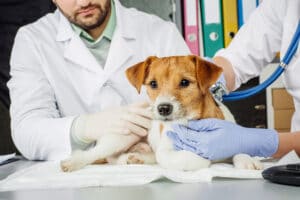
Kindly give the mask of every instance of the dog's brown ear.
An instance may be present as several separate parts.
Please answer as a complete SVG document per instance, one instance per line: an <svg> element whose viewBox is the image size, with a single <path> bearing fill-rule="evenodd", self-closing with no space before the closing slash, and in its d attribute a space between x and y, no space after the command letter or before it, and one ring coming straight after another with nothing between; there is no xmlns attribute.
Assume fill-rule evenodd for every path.
<svg viewBox="0 0 300 200"><path fill-rule="evenodd" d="M208 90L218 79L222 72L223 71L221 67L219 67L213 63L200 58L201 57L197 56L191 55L190 58L195 64L196 69L196 73L198 84L202 92L205 94Z"/></svg>
<svg viewBox="0 0 300 200"><path fill-rule="evenodd" d="M126 74L127 78L132 85L137 89L138 93L140 93L141 86L142 86L144 82L149 70L148 71L149 65L158 57L154 56L150 56L144 61L136 64L132 66L126 70Z"/></svg>

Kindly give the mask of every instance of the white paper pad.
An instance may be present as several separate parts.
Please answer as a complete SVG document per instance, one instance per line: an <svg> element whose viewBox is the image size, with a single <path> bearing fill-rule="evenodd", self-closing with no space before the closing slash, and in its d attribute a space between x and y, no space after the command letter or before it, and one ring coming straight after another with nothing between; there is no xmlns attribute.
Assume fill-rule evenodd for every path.
<svg viewBox="0 0 300 200"><path fill-rule="evenodd" d="M191 172L188 172L169 170L164 169L156 165L92 165L88 166L83 169L70 173L61 172L58 162L44 162L16 172L0 182L0 191L27 189L74 188L108 186L129 186L146 184L161 178L166 178L172 181L185 183L202 182L209 182L215 177L233 178L242 179L258 179L263 178L261 174L262 170L249 170L235 169L232 165L223 163L213 164L210 168L206 168ZM279 163L284 159L284 164L291 163L300 162L300 160L295 152L291 152L277 163L265 163L266 168ZM292 162L288 162L289 159Z"/></svg>

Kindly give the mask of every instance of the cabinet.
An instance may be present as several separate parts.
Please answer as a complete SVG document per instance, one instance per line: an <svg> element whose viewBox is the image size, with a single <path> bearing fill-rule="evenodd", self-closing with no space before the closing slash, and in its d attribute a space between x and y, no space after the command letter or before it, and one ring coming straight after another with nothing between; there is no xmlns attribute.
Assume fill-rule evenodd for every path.
<svg viewBox="0 0 300 200"><path fill-rule="evenodd" d="M291 119L294 112L294 104L291 95L286 92L285 87L283 83L282 76L280 76L275 82L266 89L267 117L268 115L267 122L268 128L273 128L277 130L278 131L283 132L290 131L290 129ZM278 63L275 63L271 64L265 69L261 75L261 82L265 80L267 78L275 71L278 66Z"/></svg>
<svg viewBox="0 0 300 200"><path fill-rule="evenodd" d="M260 93L256 95L249 98L236 101L226 102L225 103L225 104L230 110L234 116L236 121L238 124L246 127L259 128L267 128L267 121L266 96L266 92L265 90ZM242 85L239 89L239 90L243 90L248 89L254 87L259 84L261 78L257 77L250 80L245 84Z"/></svg>

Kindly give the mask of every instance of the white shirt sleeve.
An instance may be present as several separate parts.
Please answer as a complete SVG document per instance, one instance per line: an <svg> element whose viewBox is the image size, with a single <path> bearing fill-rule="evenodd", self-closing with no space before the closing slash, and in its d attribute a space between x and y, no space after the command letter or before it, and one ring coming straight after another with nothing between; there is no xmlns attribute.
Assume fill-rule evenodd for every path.
<svg viewBox="0 0 300 200"><path fill-rule="evenodd" d="M226 49L222 49L216 53L216 56L221 56L226 58L232 63L236 78L235 81L235 89L237 89L241 84L246 82L250 79L259 75L265 66L274 59L276 53L280 51L283 29L283 15L285 11L285 1L279 0L264 0L252 14L247 22L240 29L230 44Z"/></svg>
<svg viewBox="0 0 300 200"><path fill-rule="evenodd" d="M28 29L21 28L16 37L11 57L11 78L8 83L8 87L10 91L11 105L10 110L11 118L12 138L19 151L28 159L33 160L59 160L65 158L71 153L70 134L71 125L74 117L61 117L57 105L54 92L46 76L43 72L41 66L41 57L39 54L38 46L34 43L34 38L29 34Z"/></svg>

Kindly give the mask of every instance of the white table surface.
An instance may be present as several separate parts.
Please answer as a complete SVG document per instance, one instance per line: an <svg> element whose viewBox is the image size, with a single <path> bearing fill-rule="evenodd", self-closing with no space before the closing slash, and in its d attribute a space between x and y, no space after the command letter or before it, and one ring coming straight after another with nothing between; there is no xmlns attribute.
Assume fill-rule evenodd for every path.
<svg viewBox="0 0 300 200"><path fill-rule="evenodd" d="M193 200L206 199L214 200L214 199L247 200L261 199L278 200L300 199L300 187L282 185L276 184L263 180L248 180L222 179L218 178L209 183L203 183L183 184L175 183L165 180L141 186L119 187L94 187L78 189L42 190L31 190L7 192L0 192L0 200L22 200L37 200L41 199L46 200L60 199L65 200L94 200L92 199L99 200L103 199L112 200L118 199L127 200L145 200L160 199L158 200L170 199L174 200L179 199ZM0 180L6 177L19 169L31 166L35 163L33 162L21 160L0 167Z"/></svg>

